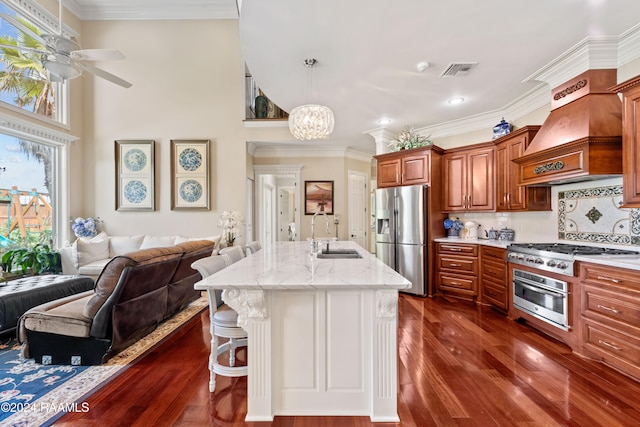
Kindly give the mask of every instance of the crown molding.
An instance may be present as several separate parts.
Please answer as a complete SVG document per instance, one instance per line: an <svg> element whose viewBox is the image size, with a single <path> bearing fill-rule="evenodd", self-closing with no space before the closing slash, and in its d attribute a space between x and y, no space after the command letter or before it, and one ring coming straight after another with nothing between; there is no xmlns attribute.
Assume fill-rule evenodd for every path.
<svg viewBox="0 0 640 427"><path fill-rule="evenodd" d="M640 58L640 24L638 24L627 31L620 36L618 52L618 64L617 69L636 59Z"/></svg>
<svg viewBox="0 0 640 427"><path fill-rule="evenodd" d="M155 0L153 4L137 5L123 1L113 4L96 3L83 5L77 0L68 0L64 5L81 20L167 20L238 19L238 3L233 0L219 0L212 2L193 1L176 3L177 2L166 2L162 0Z"/></svg>
<svg viewBox="0 0 640 427"><path fill-rule="evenodd" d="M357 150L351 148L326 146L297 146L293 145L289 146L276 144L253 142L248 142L248 149L250 154L256 158L299 158L310 157L314 158L321 157L330 157L347 158L365 162L370 162L373 156L373 154Z"/></svg>

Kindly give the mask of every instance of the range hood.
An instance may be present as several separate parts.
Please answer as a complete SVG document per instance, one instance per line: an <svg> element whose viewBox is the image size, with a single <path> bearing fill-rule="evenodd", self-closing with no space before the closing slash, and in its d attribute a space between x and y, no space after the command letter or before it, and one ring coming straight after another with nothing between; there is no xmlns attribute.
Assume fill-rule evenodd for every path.
<svg viewBox="0 0 640 427"><path fill-rule="evenodd" d="M617 72L614 68L603 70L589 70L553 90L552 109L549 115L521 157L513 160L520 165L520 185L542 185L563 184L622 175L622 104L617 94L609 90L617 84Z"/></svg>

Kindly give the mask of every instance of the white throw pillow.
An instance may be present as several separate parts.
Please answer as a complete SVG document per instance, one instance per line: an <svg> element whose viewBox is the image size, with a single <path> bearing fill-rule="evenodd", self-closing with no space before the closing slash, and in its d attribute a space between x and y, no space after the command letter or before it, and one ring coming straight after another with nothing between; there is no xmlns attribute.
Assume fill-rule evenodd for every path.
<svg viewBox="0 0 640 427"><path fill-rule="evenodd" d="M108 235L104 232L102 232L91 238L81 237L76 240L73 245L73 253L76 264L76 268L80 267L98 260L106 259L110 257L109 252L109 240Z"/></svg>
<svg viewBox="0 0 640 427"><path fill-rule="evenodd" d="M114 258L113 257L126 254L135 251L139 250L142 244L144 239L144 235L138 235L136 236L111 236L109 239L110 253L110 257Z"/></svg>
<svg viewBox="0 0 640 427"><path fill-rule="evenodd" d="M178 244L186 242L202 240L209 240L213 242L214 243L214 247L217 247L221 239L221 236L217 235L219 236L197 237L191 237L177 236L174 244Z"/></svg>
<svg viewBox="0 0 640 427"><path fill-rule="evenodd" d="M169 247L175 245L176 236L145 236L140 248L141 249L155 248L162 247Z"/></svg>

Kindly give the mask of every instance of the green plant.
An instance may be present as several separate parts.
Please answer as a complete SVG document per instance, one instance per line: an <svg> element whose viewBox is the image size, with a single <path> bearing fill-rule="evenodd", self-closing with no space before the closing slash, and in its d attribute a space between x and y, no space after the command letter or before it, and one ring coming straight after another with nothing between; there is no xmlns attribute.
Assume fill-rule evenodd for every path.
<svg viewBox="0 0 640 427"><path fill-rule="evenodd" d="M61 260L59 252L51 249L47 244L38 244L31 248L24 247L10 250L4 253L1 259L2 267L5 272L14 272L14 270L19 270L24 274L39 274L48 273L57 274L62 272Z"/></svg>

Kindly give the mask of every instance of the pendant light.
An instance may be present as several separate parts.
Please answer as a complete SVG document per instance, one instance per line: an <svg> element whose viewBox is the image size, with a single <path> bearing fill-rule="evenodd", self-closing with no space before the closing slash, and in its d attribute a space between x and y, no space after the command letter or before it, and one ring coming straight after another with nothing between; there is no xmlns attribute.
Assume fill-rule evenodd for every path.
<svg viewBox="0 0 640 427"><path fill-rule="evenodd" d="M326 106L315 104L306 104L294 108L289 114L288 122L291 133L298 139L303 140L326 139L333 132L334 126L334 115L331 109ZM311 74L311 68L315 66L318 61L312 58L304 61L305 67L309 68Z"/></svg>

